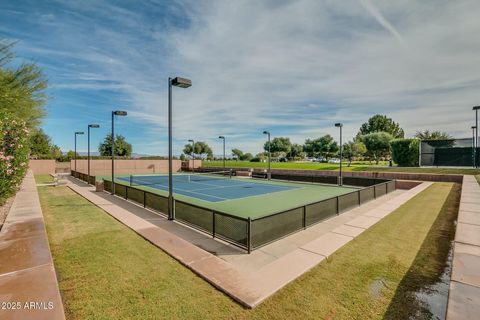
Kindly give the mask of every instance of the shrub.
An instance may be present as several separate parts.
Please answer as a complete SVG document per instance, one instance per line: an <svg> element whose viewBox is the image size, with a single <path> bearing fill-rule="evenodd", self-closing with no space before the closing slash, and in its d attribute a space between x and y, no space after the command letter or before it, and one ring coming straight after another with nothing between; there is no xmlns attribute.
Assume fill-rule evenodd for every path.
<svg viewBox="0 0 480 320"><path fill-rule="evenodd" d="M5 198L12 194L21 182L25 174L28 167L29 143L28 135L29 131L24 121L13 115L4 111L0 111L0 205L5 199Z"/></svg>
<svg viewBox="0 0 480 320"><path fill-rule="evenodd" d="M419 158L419 139L395 139L390 142L391 153L393 161L397 163L399 166L408 167L415 167L419 166L418 158Z"/></svg>

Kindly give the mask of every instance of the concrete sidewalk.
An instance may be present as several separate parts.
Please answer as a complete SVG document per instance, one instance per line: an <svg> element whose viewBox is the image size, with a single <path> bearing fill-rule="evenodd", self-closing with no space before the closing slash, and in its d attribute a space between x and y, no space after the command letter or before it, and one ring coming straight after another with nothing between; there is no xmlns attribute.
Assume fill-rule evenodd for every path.
<svg viewBox="0 0 480 320"><path fill-rule="evenodd" d="M65 319L63 307L48 241L42 212L33 174L30 170L26 176L11 208L0 234L0 302L5 303L6 309L2 303L0 310L0 319Z"/></svg>
<svg viewBox="0 0 480 320"><path fill-rule="evenodd" d="M476 319L480 318L480 186L474 176L464 176L457 226L455 237L451 279L446 318L451 320L462 319Z"/></svg>
<svg viewBox="0 0 480 320"><path fill-rule="evenodd" d="M112 216L167 253L210 283L246 307L253 308L284 286L312 268L350 241L432 184L427 182L407 191L398 191L375 200L285 238L248 254L227 244L207 236L175 222L169 221L154 213L134 204L102 192L96 194L93 187L70 177L70 188L104 210Z"/></svg>

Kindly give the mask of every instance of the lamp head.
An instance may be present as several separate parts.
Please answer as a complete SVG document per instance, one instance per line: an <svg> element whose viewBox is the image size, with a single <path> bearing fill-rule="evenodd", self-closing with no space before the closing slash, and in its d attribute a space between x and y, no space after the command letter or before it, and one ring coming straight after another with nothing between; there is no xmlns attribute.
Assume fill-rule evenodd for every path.
<svg viewBox="0 0 480 320"><path fill-rule="evenodd" d="M82 135L85 133L83 132L75 132L75 135Z"/></svg>
<svg viewBox="0 0 480 320"><path fill-rule="evenodd" d="M175 78L171 80L171 85L174 86L183 88L187 88L191 86L192 84L191 80L189 79L178 77Z"/></svg>
<svg viewBox="0 0 480 320"><path fill-rule="evenodd" d="M335 127L343 127L343 124L341 123L335 123Z"/></svg>
<svg viewBox="0 0 480 320"><path fill-rule="evenodd" d="M122 111L118 110L117 111L113 111L113 114L117 116L127 116L127 112L126 111Z"/></svg>
<svg viewBox="0 0 480 320"><path fill-rule="evenodd" d="M476 129L477 127L476 126L472 126L471 129Z"/></svg>
<svg viewBox="0 0 480 320"><path fill-rule="evenodd" d="M225 139L225 137L224 136L220 136L217 138L221 139Z"/></svg>
<svg viewBox="0 0 480 320"><path fill-rule="evenodd" d="M101 127L97 124L89 124L88 127L91 128L98 128Z"/></svg>
<svg viewBox="0 0 480 320"><path fill-rule="evenodd" d="M190 139L189 138L188 142L194 143L194 140Z"/></svg>
<svg viewBox="0 0 480 320"><path fill-rule="evenodd" d="M263 131L263 134L271 134L267 131Z"/></svg>
<svg viewBox="0 0 480 320"><path fill-rule="evenodd" d="M475 106L471 109L474 110L479 110L480 108L480 106Z"/></svg>

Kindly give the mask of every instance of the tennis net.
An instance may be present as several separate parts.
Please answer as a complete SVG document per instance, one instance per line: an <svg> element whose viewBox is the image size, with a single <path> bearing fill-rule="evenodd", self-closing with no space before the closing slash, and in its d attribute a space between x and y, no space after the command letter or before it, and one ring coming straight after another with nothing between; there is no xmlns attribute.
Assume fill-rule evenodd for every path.
<svg viewBox="0 0 480 320"><path fill-rule="evenodd" d="M217 172L195 173L177 173L173 174L172 178L173 182L187 183L202 182L214 181L218 180L229 179L232 177L232 171L215 171ZM136 186L159 185L168 185L168 174L164 174L160 175L130 175L130 186Z"/></svg>

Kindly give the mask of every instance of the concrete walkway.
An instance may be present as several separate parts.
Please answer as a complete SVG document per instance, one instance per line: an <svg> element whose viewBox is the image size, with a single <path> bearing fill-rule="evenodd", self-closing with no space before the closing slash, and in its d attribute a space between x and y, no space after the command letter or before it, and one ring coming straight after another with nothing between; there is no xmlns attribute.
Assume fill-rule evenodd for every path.
<svg viewBox="0 0 480 320"><path fill-rule="evenodd" d="M39 199L33 174L30 170L26 176L11 208L0 234L0 304L0 319L65 319L63 307L51 254L49 246Z"/></svg>
<svg viewBox="0 0 480 320"><path fill-rule="evenodd" d="M447 311L447 319L453 320L460 319L476 319L480 318L480 186L474 176L464 176L457 226L455 237L451 279Z"/></svg>
<svg viewBox="0 0 480 320"><path fill-rule="evenodd" d="M398 191L380 198L321 223L304 231L299 232L256 251L249 255L229 245L175 222L169 221L154 213L134 204L102 192L94 192L94 188L70 177L70 188L96 205L158 247L213 285L246 307L253 308L284 286L312 268L350 241L432 184L427 181L408 191Z"/></svg>

